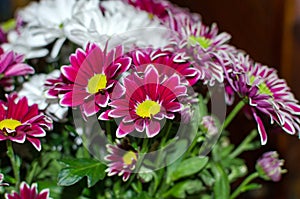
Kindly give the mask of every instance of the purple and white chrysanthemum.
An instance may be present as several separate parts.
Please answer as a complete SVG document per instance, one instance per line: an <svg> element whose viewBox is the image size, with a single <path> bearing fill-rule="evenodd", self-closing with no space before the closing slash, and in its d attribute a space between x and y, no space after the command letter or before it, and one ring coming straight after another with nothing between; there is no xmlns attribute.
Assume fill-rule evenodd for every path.
<svg viewBox="0 0 300 199"><path fill-rule="evenodd" d="M31 185L31 188L27 183L23 182L22 182L20 186L20 193L18 193L14 191L10 194L6 193L5 195L5 199L50 199L50 194L49 189L44 189L40 192L38 192L37 188L37 184L35 183Z"/></svg>
<svg viewBox="0 0 300 199"><path fill-rule="evenodd" d="M276 70L252 61L248 57L241 53L231 56L232 64L227 66L226 71L226 84L232 89L225 89L230 91L234 90L249 106L252 114L257 123L259 133L261 137L261 143L264 144L267 142L267 134L261 118L261 114L266 115L270 118L272 125L275 121L286 133L293 134L300 132L300 121L298 117L300 114L300 107L297 101L287 85L284 79L279 79Z"/></svg>
<svg viewBox="0 0 300 199"><path fill-rule="evenodd" d="M110 94L112 91L119 75L128 70L131 64L131 58L124 56L122 46L118 46L110 51L106 49L102 50L97 44L88 44L85 50L77 49L75 54L71 54L70 59L71 65L61 67L62 75L71 83L62 85L62 90L67 91L61 95L61 99L60 104L64 106L73 107L79 106L85 116L89 116L93 115L99 111L101 107L103 108L107 106L110 98Z"/></svg>
<svg viewBox="0 0 300 199"><path fill-rule="evenodd" d="M109 153L105 158L105 159L108 163L108 167L105 172L108 172L108 176L118 175L124 177L122 177L123 181L127 181L135 167L138 159L138 154L133 150L128 150L122 149L121 143L117 143L117 145L107 145L107 150Z"/></svg>
<svg viewBox="0 0 300 199"><path fill-rule="evenodd" d="M218 29L216 24L214 24L210 27L205 26L201 21L193 21L190 17L182 16L174 17L170 28L178 33L172 40L171 45L166 48L170 49L179 54L183 57L189 59L190 63L199 70L201 74L201 78L204 82L204 84L208 84L213 85L217 81L222 83L224 79L223 62L222 57L218 55L219 51L229 52L234 50L234 48L227 44L231 37L228 33L218 33Z"/></svg>
<svg viewBox="0 0 300 199"><path fill-rule="evenodd" d="M41 149L41 143L40 138L46 136L45 130L52 130L52 120L43 114L39 112L37 104L30 106L28 105L28 101L26 97L18 98L17 93L10 94L12 95L7 95L7 102L0 101L0 141L9 140L19 143L24 143L27 139L39 152Z"/></svg>
<svg viewBox="0 0 300 199"><path fill-rule="evenodd" d="M114 92L119 95L120 93L124 94L119 98L113 97L112 102L108 104L112 109L102 113L99 117L100 120L108 120L112 118L118 118L122 120L118 126L116 134L117 137L123 137L134 131L142 132L146 132L147 137L154 137L160 132L161 128L160 121L166 118L171 120L175 118L175 114L181 111L183 106L177 99L186 95L187 89L180 81L180 77L176 73L167 78L159 75L158 71L154 66L150 64L143 73L139 72L135 72L125 77L123 81L123 85L119 84Z"/></svg>
<svg viewBox="0 0 300 199"><path fill-rule="evenodd" d="M24 56L22 55L16 54L16 53L12 51L4 52L0 49L0 85L6 90L11 90L14 88L13 83L13 77L20 76L22 76L34 73L34 69L30 66L24 63Z"/></svg>

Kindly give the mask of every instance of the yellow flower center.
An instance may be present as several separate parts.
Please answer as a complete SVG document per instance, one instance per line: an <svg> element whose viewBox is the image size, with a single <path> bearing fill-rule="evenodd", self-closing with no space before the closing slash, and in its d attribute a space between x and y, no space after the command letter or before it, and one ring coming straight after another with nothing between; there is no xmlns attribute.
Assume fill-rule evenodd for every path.
<svg viewBox="0 0 300 199"><path fill-rule="evenodd" d="M154 14L150 13L148 13L148 18L151 20L155 19L154 18Z"/></svg>
<svg viewBox="0 0 300 199"><path fill-rule="evenodd" d="M94 94L106 88L107 83L107 79L106 75L102 74L96 74L91 78L89 79L87 89L90 94Z"/></svg>
<svg viewBox="0 0 300 199"><path fill-rule="evenodd" d="M147 100L143 102L137 106L136 110L136 114L141 117L144 118L148 117L149 118L154 115L160 112L160 105L156 102L151 100Z"/></svg>
<svg viewBox="0 0 300 199"><path fill-rule="evenodd" d="M189 39L190 44L199 44L202 48L207 49L209 46L210 48L211 42L211 40L207 38L201 36L197 37L193 36L190 36Z"/></svg>
<svg viewBox="0 0 300 199"><path fill-rule="evenodd" d="M130 151L126 153L125 154L123 157L123 162L127 165L131 165L133 161L133 160L137 160L137 156L136 155L133 151Z"/></svg>
<svg viewBox="0 0 300 199"><path fill-rule="evenodd" d="M259 93L264 94L271 96L273 96L273 94L269 88L266 84L267 83L262 82L258 85ZM255 76L251 76L250 79L250 84L251 86L254 82L256 78Z"/></svg>
<svg viewBox="0 0 300 199"><path fill-rule="evenodd" d="M3 130L5 128L12 130L14 130L23 123L20 122L20 121L13 119L5 119L1 121L0 122L0 129Z"/></svg>

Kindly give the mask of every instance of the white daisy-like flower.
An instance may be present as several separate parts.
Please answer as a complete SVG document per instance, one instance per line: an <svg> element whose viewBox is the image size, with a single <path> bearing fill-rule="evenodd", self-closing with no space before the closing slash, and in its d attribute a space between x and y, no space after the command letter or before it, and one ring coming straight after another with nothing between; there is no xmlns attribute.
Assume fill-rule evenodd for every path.
<svg viewBox="0 0 300 199"><path fill-rule="evenodd" d="M8 43L4 43L0 46L5 50L3 51L8 51L12 50L17 53L19 54L23 54L24 55L26 59L38 58L46 56L49 52L49 50L45 48L40 46L41 40L40 42L41 37L34 37L31 32L27 29L22 29L18 31L13 30L9 32L7 37L8 41Z"/></svg>
<svg viewBox="0 0 300 199"><path fill-rule="evenodd" d="M68 110L68 108L67 107L63 107L58 104L58 99L51 99L46 96L45 91L45 86L44 86L46 79L51 78L57 78L61 75L59 70L55 70L49 74L38 74L31 77L30 81L27 82L23 84L22 89L18 92L19 96L26 96L28 100L29 105L36 104L38 104L38 108L41 110L45 111L46 115L47 115L53 119L54 121L61 122L65 121Z"/></svg>
<svg viewBox="0 0 300 199"><path fill-rule="evenodd" d="M24 53L24 48L32 48L33 45L35 49L36 48L42 48L54 42L53 48L51 52L51 57L56 57L58 54L61 47L66 39L66 37L63 30L63 26L71 20L73 15L73 10L78 1L74 0L42 0L39 2L33 2L23 9L19 10L18 14L21 18L25 24L17 38L9 41L13 47L17 47L21 46L19 49L20 53ZM31 55L29 56L25 51L26 58L34 58L38 57L38 56ZM41 56L39 53L39 57Z"/></svg>
<svg viewBox="0 0 300 199"><path fill-rule="evenodd" d="M127 4L122 1L114 0L116 1L104 1L100 3L101 9L90 5L93 2L83 3L74 10L75 12L73 20L64 26L65 31L69 40L83 47L88 42L96 42L100 44L100 46L105 44L108 39L114 36L114 42L119 44L121 43L126 46L134 44L140 47L143 46L147 46L151 45L155 47L161 47L168 43L167 34L167 29L161 25L159 20L150 16L147 12L135 9L133 6Z"/></svg>

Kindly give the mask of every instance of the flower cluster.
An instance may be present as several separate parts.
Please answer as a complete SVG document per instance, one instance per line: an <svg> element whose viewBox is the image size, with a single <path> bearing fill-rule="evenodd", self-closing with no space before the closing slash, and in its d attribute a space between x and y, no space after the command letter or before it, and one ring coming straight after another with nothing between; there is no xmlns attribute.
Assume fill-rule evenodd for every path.
<svg viewBox="0 0 300 199"><path fill-rule="evenodd" d="M235 198L240 192L256 186L249 184L253 176L229 196L229 191L220 190L214 183L220 183L220 178L225 179L222 183L229 183L225 186L230 190L232 181L245 175L245 165L237 157L242 151L255 148L253 133L250 133L236 150L230 142L227 134L223 132L240 110L252 117L256 123L262 146L267 143L266 119L290 134L300 134L300 106L284 79L280 79L276 70L252 60L249 55L230 44L230 34L219 31L215 23L210 26L204 24L199 14L194 14L165 0L40 0L18 10L15 25L8 30L0 29L0 84L5 93L0 100L0 141L7 142L7 155L10 159L12 171L6 171L5 175L13 174L16 180L11 180L21 192L4 195L7 199L22 198L45 199L51 197L48 189L38 193L36 184L29 185L21 180L26 179L30 184L33 179L51 180L57 184L51 171L62 167L55 165L53 157L69 157L61 161L66 167L57 172L59 185L66 186L72 185L87 177L88 189L84 189L85 198L95 193L110 198L119 198L122 190L127 193L125 198L185 198L186 194L206 193L205 197L217 195L212 191L218 191L223 194L228 193L224 198ZM283 163L274 151L264 155L257 163L257 168L274 181L278 181L281 177ZM18 156L23 157L23 153L14 154L15 149L11 142L22 144L28 141L39 151L45 146L46 151L42 151L41 160L32 160L36 155L24 160L24 169L33 168L33 172L25 171L20 176L21 163ZM235 105L225 119L214 113L215 106ZM122 181L113 183L109 176L122 176ZM85 153L84 146L95 153L93 158ZM50 167L50 173L39 174L45 169ZM169 168L155 172L162 165ZM0 174L0 185L9 185L1 182L4 175ZM82 119L83 123L78 129L78 119ZM100 179L107 182L97 184ZM46 138L46 130L51 132ZM124 187L120 184L128 180ZM175 162L173 166L168 167L171 162ZM97 127L90 125L91 120ZM148 192L142 189L149 187ZM103 187L94 189L98 185Z"/></svg>

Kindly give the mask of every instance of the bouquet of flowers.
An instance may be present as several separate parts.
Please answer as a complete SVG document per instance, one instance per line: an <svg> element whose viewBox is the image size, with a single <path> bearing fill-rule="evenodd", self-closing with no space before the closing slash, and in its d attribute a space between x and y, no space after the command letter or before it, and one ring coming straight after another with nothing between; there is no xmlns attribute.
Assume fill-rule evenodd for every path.
<svg viewBox="0 0 300 199"><path fill-rule="evenodd" d="M278 182L285 171L277 151L265 152L249 172L245 160L239 157L242 152L256 149L267 143L267 123L289 134L298 134L300 106L284 80L279 78L276 70L252 60L247 53L229 44L230 34L219 32L216 23L209 26L202 23L201 16L163 0L40 0L18 10L15 18L1 25L0 36L0 83L1 87L0 114L0 142L2 150L0 164L0 191L7 199L86 198L158 199L165 198L199 198L234 199L244 192L260 188L254 179L259 178ZM239 112L246 114L257 127L249 132L243 141L236 146L230 142L227 128Z"/></svg>

